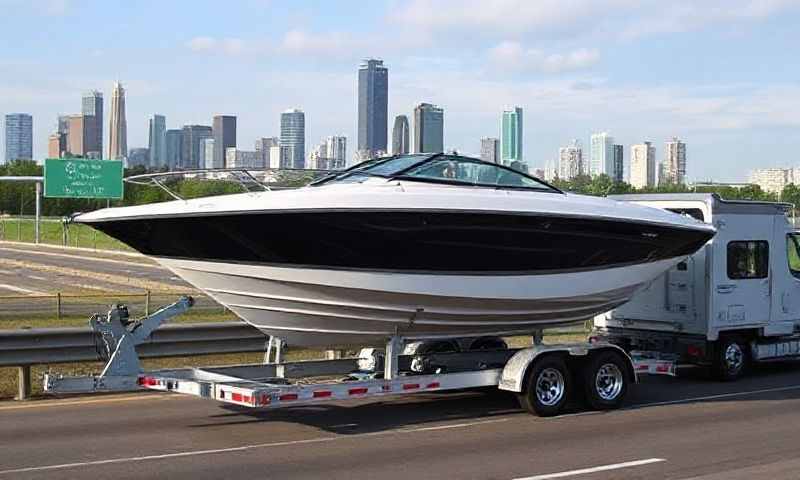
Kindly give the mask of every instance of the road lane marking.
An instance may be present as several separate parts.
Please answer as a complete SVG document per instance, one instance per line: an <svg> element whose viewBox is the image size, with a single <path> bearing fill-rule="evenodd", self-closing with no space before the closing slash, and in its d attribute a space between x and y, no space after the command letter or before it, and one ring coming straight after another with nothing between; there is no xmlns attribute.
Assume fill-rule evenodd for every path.
<svg viewBox="0 0 800 480"><path fill-rule="evenodd" d="M91 256L92 255L83 256L70 254L51 252L46 252L38 250L19 249L2 246L0 246L0 249L20 253L24 253L34 255L39 255L61 257L71 258L81 260L86 260L103 262L119 264L163 270L167 270L159 265L137 262ZM112 254L117 252L108 252Z"/></svg>
<svg viewBox="0 0 800 480"><path fill-rule="evenodd" d="M214 449L186 451L155 455L116 458L112 459L78 462L0 470L0 476L11 475L33 472L61 470L82 467L158 460L216 454L220 454L286 446L301 445L350 440L369 437L420 432L427 432L433 430L441 430L447 428L463 428L487 424L492 424L506 421L509 419L493 419L495 420L480 421L450 425L431 427L425 427L409 429L398 429L379 432L373 432L355 435L341 435L289 441L256 444Z"/></svg>
<svg viewBox="0 0 800 480"><path fill-rule="evenodd" d="M747 391L712 395L688 398L666 401L636 404L625 407L621 410L626 410L651 406L663 406L677 404L700 401L727 398L741 396L755 395L763 393L772 393L776 392L796 390L800 389L800 385L791 385L793 386L775 387L771 388Z"/></svg>
<svg viewBox="0 0 800 480"><path fill-rule="evenodd" d="M28 289L11 285L5 284L0 284L0 289L6 289L15 292L19 293L34 294L43 294L44 292Z"/></svg>
<svg viewBox="0 0 800 480"><path fill-rule="evenodd" d="M588 474L628 468L656 463L665 462L667 459L657 458L649 458L651 459L646 459L621 463L600 466L581 469L554 473L538 475L534 476L518 478L514 480L545 480L569 477Z"/></svg>

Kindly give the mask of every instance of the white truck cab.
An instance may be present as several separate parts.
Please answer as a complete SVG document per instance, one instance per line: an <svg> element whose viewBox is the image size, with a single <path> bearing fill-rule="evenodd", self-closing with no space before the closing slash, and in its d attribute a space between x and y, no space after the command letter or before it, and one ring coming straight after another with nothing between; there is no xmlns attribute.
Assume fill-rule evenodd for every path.
<svg viewBox="0 0 800 480"><path fill-rule="evenodd" d="M713 365L721 378L732 379L739 376L748 362L800 356L800 274L800 238L787 218L792 205L780 203L723 200L715 194L646 194L613 196L616 200L633 202L692 216L716 227L718 233L704 247L649 284L628 303L595 318L594 325L599 336L628 350L645 350L673 354L682 362Z"/></svg>

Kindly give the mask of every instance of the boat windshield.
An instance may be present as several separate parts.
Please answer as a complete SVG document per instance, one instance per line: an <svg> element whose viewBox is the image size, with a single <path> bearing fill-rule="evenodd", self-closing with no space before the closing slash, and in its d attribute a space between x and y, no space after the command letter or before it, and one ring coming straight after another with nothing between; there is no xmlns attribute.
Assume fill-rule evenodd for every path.
<svg viewBox="0 0 800 480"><path fill-rule="evenodd" d="M540 180L505 166L457 155L424 155L414 154L369 160L344 171L319 180L315 185L330 183L360 183L371 177L376 177L458 185L481 186L499 188L516 188L560 192L558 189Z"/></svg>

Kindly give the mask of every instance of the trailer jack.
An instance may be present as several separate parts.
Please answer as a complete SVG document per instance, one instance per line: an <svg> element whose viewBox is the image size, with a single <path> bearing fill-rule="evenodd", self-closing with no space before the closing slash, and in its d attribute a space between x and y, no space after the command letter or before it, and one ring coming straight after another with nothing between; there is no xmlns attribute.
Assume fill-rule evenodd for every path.
<svg viewBox="0 0 800 480"><path fill-rule="evenodd" d="M127 308L123 305L115 305L105 315L99 314L93 315L89 322L93 335L99 338L98 353L108 361L99 376L67 377L62 375L44 374L44 391L50 393L84 393L134 390L138 388L138 378L142 370L136 346L148 341L151 335L161 324L191 308L195 302L191 296L184 296L174 303L165 307L138 321L130 321Z"/></svg>

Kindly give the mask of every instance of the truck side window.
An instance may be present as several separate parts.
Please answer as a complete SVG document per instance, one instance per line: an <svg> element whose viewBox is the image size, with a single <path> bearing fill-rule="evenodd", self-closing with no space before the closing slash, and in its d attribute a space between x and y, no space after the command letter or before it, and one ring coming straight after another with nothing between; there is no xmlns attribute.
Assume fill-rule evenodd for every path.
<svg viewBox="0 0 800 480"><path fill-rule="evenodd" d="M787 237L787 256L789 269L793 276L800 278L800 235L796 234L789 234Z"/></svg>
<svg viewBox="0 0 800 480"><path fill-rule="evenodd" d="M769 269L769 245L767 241L733 241L728 243L727 248L727 274L730 279L756 279L767 278Z"/></svg>

